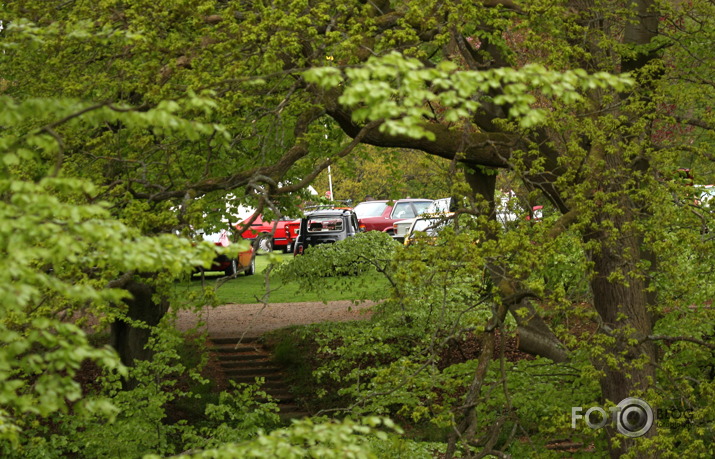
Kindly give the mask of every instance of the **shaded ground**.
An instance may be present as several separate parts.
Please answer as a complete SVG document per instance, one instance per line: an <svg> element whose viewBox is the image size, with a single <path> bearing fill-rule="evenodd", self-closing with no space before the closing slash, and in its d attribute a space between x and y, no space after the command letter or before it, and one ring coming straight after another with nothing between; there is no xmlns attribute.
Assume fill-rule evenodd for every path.
<svg viewBox="0 0 715 459"><path fill-rule="evenodd" d="M368 309L376 303L366 301L356 305L350 299L345 301L288 303L262 304L227 304L212 308L207 308L199 314L187 311L181 311L178 315L176 326L180 331L186 331L195 327L201 320L205 323L200 330L207 330L209 335L216 338L229 337L257 337L266 332L292 325L301 325L329 321L333 322L365 319L369 318L371 313Z"/></svg>

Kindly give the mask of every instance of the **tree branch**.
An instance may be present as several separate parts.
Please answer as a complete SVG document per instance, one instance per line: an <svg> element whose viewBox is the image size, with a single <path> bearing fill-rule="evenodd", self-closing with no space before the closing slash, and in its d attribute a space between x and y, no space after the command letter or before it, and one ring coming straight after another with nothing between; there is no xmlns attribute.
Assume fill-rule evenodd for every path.
<svg viewBox="0 0 715 459"><path fill-rule="evenodd" d="M666 341L666 343L679 342L689 342L697 344L701 346L707 347L708 349L715 350L715 344L709 343L705 341L696 338L684 336L677 336L655 335L649 335L646 340L655 341Z"/></svg>
<svg viewBox="0 0 715 459"><path fill-rule="evenodd" d="M405 136L397 136L380 132L377 126L372 127L364 134L362 143L380 147L406 148L420 150L436 156L451 160L456 158L461 162L473 165L481 165L489 167L505 168L509 166L507 159L511 157L511 152L521 146L521 139L520 135L509 133L469 131L465 129L461 131L453 127L434 123L424 123L421 127L434 135L435 141L424 138L417 139ZM325 98L326 111L340 126L347 135L354 137L358 135L365 126L360 126L352 121L351 112L339 106L335 96Z"/></svg>

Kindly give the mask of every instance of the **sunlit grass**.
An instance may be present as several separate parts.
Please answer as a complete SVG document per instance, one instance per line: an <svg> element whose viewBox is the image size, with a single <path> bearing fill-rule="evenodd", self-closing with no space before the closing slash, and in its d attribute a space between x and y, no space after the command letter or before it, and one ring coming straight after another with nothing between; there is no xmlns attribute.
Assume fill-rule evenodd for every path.
<svg viewBox="0 0 715 459"><path fill-rule="evenodd" d="M275 266L292 258L292 254L276 254L256 256L256 273L250 277L240 274L234 279L224 280L222 272L208 272L203 279L197 274L189 281L177 283L177 293L197 293L203 288L216 288L216 293L219 303L235 303L244 304L262 302L265 297L269 303L305 302L374 299L388 297L389 284L383 276L375 272L366 273L359 276L342 276L326 277L319 292L307 292L302 290L296 282L286 282L273 272L266 279L266 272L272 262Z"/></svg>

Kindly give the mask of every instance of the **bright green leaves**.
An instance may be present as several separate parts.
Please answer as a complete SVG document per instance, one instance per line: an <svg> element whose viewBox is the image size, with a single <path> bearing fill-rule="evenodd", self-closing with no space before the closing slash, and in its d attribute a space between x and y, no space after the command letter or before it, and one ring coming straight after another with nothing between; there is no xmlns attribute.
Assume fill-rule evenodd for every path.
<svg viewBox="0 0 715 459"><path fill-rule="evenodd" d="M342 73L339 69L332 67L316 67L304 72L304 77L307 82L316 84L326 89L331 89L339 86L343 81Z"/></svg>
<svg viewBox="0 0 715 459"><path fill-rule="evenodd" d="M185 100L165 102L151 110L136 112L129 108L87 103L68 99L31 98L18 101L5 96L0 111L0 153L2 160L0 181L0 441L18 441L25 414L34 419L76 407L83 394L73 378L85 360L94 360L103 369L119 369L115 352L91 346L83 329L64 320L82 320L83 316L107 313L126 296L126 291L108 288L109 283L125 272L162 272L174 277L196 266L208 263L216 254L207 243L195 247L190 241L171 234L148 236L120 221L111 214L109 205L96 199L102 189L90 180L67 175L62 165L65 141L56 133L73 133L99 125L123 123L128 129L180 133L188 137L212 135L220 131L214 125L192 122L178 115L190 111L209 111L213 108L210 100L190 94ZM146 226L162 226L167 215L163 212L144 219ZM97 401L81 409L85 411L97 409L106 414L113 410L105 403ZM133 218L130 207L125 217Z"/></svg>
<svg viewBox="0 0 715 459"><path fill-rule="evenodd" d="M530 64L519 69L500 68L483 71L462 71L453 63L445 61L432 68L425 67L421 62L393 52L384 56L370 59L362 66L346 68L342 76L336 68L318 68L305 71L304 76L307 81L329 89L345 85L338 102L353 110L353 120L360 123L382 119L381 130L392 135L402 135L433 140L434 136L425 127L426 120L443 120L455 123L473 114L487 95L496 90L496 95L490 97L491 102L508 107L510 117L518 121L523 129L545 122L548 110L537 106L541 97L558 99L565 103L574 103L584 100L582 92L595 89L610 88L620 91L632 84L630 77L612 75L602 72L591 75L582 70L555 72L537 64Z"/></svg>
<svg viewBox="0 0 715 459"><path fill-rule="evenodd" d="M57 412L67 412L70 405L79 412L92 412L106 414L113 412L111 406L97 401L86 403L80 400L83 395L78 382L73 379L83 362L88 359L96 361L105 370L118 370L122 375L125 371L120 367L114 352L107 348L98 349L91 346L82 330L72 324L62 323L54 319L41 318L34 320L23 334L9 330L6 326L5 317L0 317L0 408L0 446L0 451L10 454L6 445L19 443L22 431L30 426L32 418L49 416ZM32 382L26 380L18 375L28 375Z"/></svg>
<svg viewBox="0 0 715 459"><path fill-rule="evenodd" d="M193 262L197 265L204 262L211 249L202 245L197 250L188 241L174 236L146 237L110 218L106 208L96 205L81 205L65 202L74 195L92 190L85 182L68 179L45 179L38 184L18 181L1 181L0 186L4 199L0 203L0 358L0 408L12 417L28 411L45 417L80 398L79 386L70 379L85 359L99 361L104 368L117 368L115 353L90 346L83 330L54 318L58 313L71 314L79 308L95 312L112 303L118 303L125 294L120 290L107 289L106 284L119 273L132 270L143 271L168 270L175 274L185 271ZM25 378L41 375L34 385L28 386ZM5 422L14 425L9 416Z"/></svg>
<svg viewBox="0 0 715 459"><path fill-rule="evenodd" d="M29 98L21 101L5 96L0 96L0 124L7 129L0 134L0 154L2 158L0 165L0 177L34 167L60 166L63 158L65 146L76 139L63 140L55 130L59 130L64 134L74 134L83 129L90 129L94 125L122 125L139 139L150 130L156 136L178 136L194 141L211 137L213 145L218 147L230 140L231 136L225 128L220 125L187 119L186 114L210 115L217 105L209 92L199 95L188 92L185 98L159 103L156 107L146 110L137 110L129 106L105 104L95 104L69 99ZM33 166L30 160L55 157L56 161L48 161L42 166L38 163ZM92 144L89 140L84 149ZM40 171L36 170L31 174L35 175Z"/></svg>
<svg viewBox="0 0 715 459"><path fill-rule="evenodd" d="M269 457L292 458L298 459L307 457L369 459L379 457L373 450L372 445L376 439L384 441L391 435L403 432L392 421L383 417L370 416L354 420L348 417L340 421L316 422L309 418L293 422L291 426L276 430L249 441L232 444L228 443L214 450L191 454L187 457L195 458L224 457L259 458ZM146 456L154 459L159 456Z"/></svg>
<svg viewBox="0 0 715 459"><path fill-rule="evenodd" d="M388 292L377 292L377 298L367 298L362 296L374 293L364 284L374 279L370 276L355 277L358 274L373 271L377 271L389 277L392 270L391 266L393 255L401 246L387 234L375 231L370 231L330 244L325 244L309 247L303 256L297 257L279 267L278 273L287 280L299 282L300 288L318 292L325 288L325 277L336 275L339 279L336 288L348 289L361 292L360 299L380 300L386 296Z"/></svg>

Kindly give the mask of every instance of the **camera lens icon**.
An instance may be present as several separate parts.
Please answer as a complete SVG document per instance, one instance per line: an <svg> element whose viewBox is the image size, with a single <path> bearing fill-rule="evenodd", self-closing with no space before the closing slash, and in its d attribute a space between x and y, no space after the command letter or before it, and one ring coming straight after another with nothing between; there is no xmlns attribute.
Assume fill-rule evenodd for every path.
<svg viewBox="0 0 715 459"><path fill-rule="evenodd" d="M630 397L623 400L617 405L619 409L616 419L616 427L619 433L629 437L639 437L647 433L652 426L654 419L653 412L649 404L643 400L636 398Z"/></svg>

